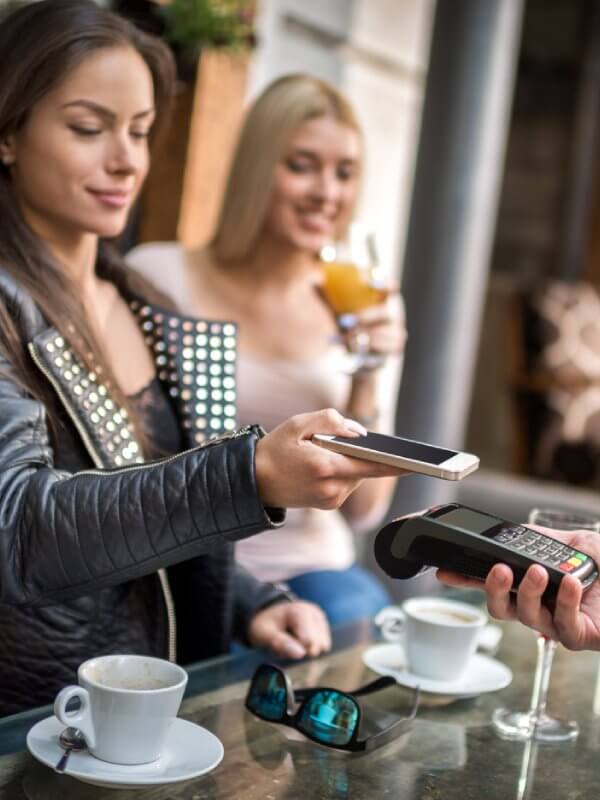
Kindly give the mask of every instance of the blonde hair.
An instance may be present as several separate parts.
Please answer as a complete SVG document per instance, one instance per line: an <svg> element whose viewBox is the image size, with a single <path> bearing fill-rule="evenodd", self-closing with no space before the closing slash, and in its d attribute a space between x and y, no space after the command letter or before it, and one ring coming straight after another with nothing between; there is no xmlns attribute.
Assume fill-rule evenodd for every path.
<svg viewBox="0 0 600 800"><path fill-rule="evenodd" d="M330 117L360 133L360 127L349 103L334 87L319 79L303 74L295 74L280 78L269 85L251 106L241 130L230 168L216 230L210 245L218 261L236 261L244 259L251 251L264 224L272 188L275 168L294 133L307 121L322 117Z"/></svg>

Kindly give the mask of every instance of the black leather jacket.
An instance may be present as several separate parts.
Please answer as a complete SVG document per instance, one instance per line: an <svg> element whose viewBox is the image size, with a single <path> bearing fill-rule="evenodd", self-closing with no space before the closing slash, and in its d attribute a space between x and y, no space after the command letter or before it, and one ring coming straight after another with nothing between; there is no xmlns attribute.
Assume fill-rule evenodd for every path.
<svg viewBox="0 0 600 800"><path fill-rule="evenodd" d="M191 449L179 455L143 464L124 411L118 408L100 378L82 365L67 343L43 318L31 298L0 269L0 298L27 338L32 370L39 369L52 385L65 422L56 441L51 441L44 406L21 389L13 366L0 351L0 715L49 702L61 687L76 680L76 667L86 658L112 652L133 652L176 658L181 664L226 652L232 636L243 636L249 620L258 609L285 596L277 588L259 583L233 561L233 542L283 523L282 510L265 510L256 492L253 451L259 431L253 428L225 434L213 442L205 435L233 427L233 402L223 403L223 394L234 401L233 349L236 335L232 326L186 319L136 302L131 303L157 363L159 377L172 398Z"/></svg>

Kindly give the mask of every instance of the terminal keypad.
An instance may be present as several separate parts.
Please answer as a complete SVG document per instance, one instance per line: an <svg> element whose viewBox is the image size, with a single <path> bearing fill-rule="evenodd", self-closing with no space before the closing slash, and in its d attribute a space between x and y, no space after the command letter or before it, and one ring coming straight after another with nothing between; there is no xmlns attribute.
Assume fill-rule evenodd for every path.
<svg viewBox="0 0 600 800"><path fill-rule="evenodd" d="M522 552L531 557L563 572L573 572L585 564L589 557L558 541L521 526L503 527L494 537L494 540L511 549Z"/></svg>

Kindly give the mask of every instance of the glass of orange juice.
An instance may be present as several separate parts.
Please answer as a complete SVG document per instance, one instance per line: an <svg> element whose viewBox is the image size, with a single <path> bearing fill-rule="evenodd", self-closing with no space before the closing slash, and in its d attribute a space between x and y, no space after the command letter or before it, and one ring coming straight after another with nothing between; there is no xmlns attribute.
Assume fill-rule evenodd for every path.
<svg viewBox="0 0 600 800"><path fill-rule="evenodd" d="M378 264L373 234L357 224L352 224L343 240L323 246L319 254L323 275L321 287L323 295L336 316L338 325L343 332L351 331L357 324L356 313L369 306L384 303L391 290L383 272ZM358 331L353 340L354 363L350 371L355 372L380 366L383 362L382 356L369 352L369 335Z"/></svg>

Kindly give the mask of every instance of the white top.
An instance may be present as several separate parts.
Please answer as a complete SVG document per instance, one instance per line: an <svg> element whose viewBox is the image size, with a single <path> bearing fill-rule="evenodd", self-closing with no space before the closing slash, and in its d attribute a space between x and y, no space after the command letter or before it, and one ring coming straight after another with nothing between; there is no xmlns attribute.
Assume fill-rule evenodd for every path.
<svg viewBox="0 0 600 800"><path fill-rule="evenodd" d="M319 359L307 361L275 360L239 351L237 360L238 424L259 423L269 431L292 415L333 407L343 412L347 403L351 379L344 371L346 352L342 345L331 345ZM237 542L236 559L261 581L281 581L305 572L328 569L346 569L355 561L353 532L341 512L315 509L289 509L285 527ZM127 261L176 302L184 313L201 315L201 309L192 310L181 300L190 296L186 286L183 251L178 243L159 243L139 246L128 254ZM382 415L380 426L381 431L391 431L399 376L400 359L389 359L379 377L379 408ZM360 523L361 528L370 529L382 518L386 508L376 510Z"/></svg>

